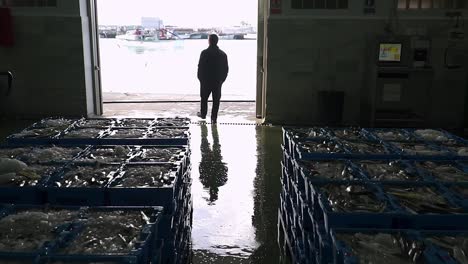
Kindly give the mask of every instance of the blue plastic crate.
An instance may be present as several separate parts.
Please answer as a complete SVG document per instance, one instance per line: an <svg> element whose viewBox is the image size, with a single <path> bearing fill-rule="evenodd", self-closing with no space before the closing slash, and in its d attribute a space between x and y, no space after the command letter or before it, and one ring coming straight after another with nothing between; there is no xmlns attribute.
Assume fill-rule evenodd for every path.
<svg viewBox="0 0 468 264"><path fill-rule="evenodd" d="M303 239L304 249L305 258L307 259L308 263L315 263L315 258L317 251L316 251L314 246L313 235L309 233L304 233Z"/></svg>
<svg viewBox="0 0 468 264"><path fill-rule="evenodd" d="M421 141L421 139L411 134L407 129L395 128L365 128L364 130L372 137L378 140L385 141L393 141L414 142Z"/></svg>
<svg viewBox="0 0 468 264"><path fill-rule="evenodd" d="M294 165L293 164L294 160L292 156L285 150L284 146L281 146L282 152L282 161L283 165L285 165L287 169L288 173L292 174L294 169Z"/></svg>
<svg viewBox="0 0 468 264"><path fill-rule="evenodd" d="M80 154L74 161L76 163L85 162L96 163L106 163L108 164L113 163L117 163L119 164L129 162L137 153L138 146L129 146L121 145L117 146L109 145L101 145L97 146L91 146L85 151Z"/></svg>
<svg viewBox="0 0 468 264"><path fill-rule="evenodd" d="M371 140L375 140L375 138L369 133L365 130L361 128L353 127L344 127L342 128L330 128L329 130L332 137L336 137L340 140L361 140L366 141Z"/></svg>
<svg viewBox="0 0 468 264"><path fill-rule="evenodd" d="M284 242L285 249L287 256L288 254L292 263L297 263L296 251L294 250L292 237L290 229L284 219L281 213L278 213L278 227L280 234L283 233L284 235L283 237L285 241Z"/></svg>
<svg viewBox="0 0 468 264"><path fill-rule="evenodd" d="M333 245L329 235L329 232L326 231L324 226L323 223L319 222L315 222L315 229L314 227L315 235L315 240L317 256L320 261L319 263L332 263L333 259L332 249Z"/></svg>
<svg viewBox="0 0 468 264"><path fill-rule="evenodd" d="M402 183L415 182L419 182L432 181L432 179L428 177L415 167L413 162L405 160L353 160L353 165L360 173L364 178L372 182L384 183L387 182L397 182Z"/></svg>
<svg viewBox="0 0 468 264"><path fill-rule="evenodd" d="M84 206L88 205L93 206L99 206L110 205L106 187L109 182L120 174L121 165L113 164L79 164L72 163L64 168L61 172L51 177L45 186L45 190L48 203L62 205L71 205ZM75 178L75 173L79 173L81 177L86 177L93 171L102 169L103 175L101 172L101 179L98 179L98 182L102 182L92 186L81 184L74 182L69 183L66 181Z"/></svg>
<svg viewBox="0 0 468 264"><path fill-rule="evenodd" d="M140 146L134 154L136 154L131 158L130 162L180 162L185 161L186 157L190 156L190 149L186 146ZM159 155L155 155L152 153L158 153L158 151L173 152L173 154L169 158Z"/></svg>
<svg viewBox="0 0 468 264"><path fill-rule="evenodd" d="M387 229L333 229L331 232L331 239L333 243L333 247L334 263L339 263L354 264L372 261L379 261L383 259L397 263L404 261L411 262L414 254L408 252L420 252L417 259L420 263L436 264L440 264L431 251L426 250L422 242L415 231L409 230ZM377 234L381 236L380 240L387 239L392 245L388 244L382 245L373 252L369 246L364 249L354 248L344 240L344 235L352 235L354 234L362 234L367 240L363 243L367 244L372 242L368 240ZM402 247L400 243L397 244L393 241L406 241L402 244L409 246ZM370 260L364 257L366 253L369 254L373 254ZM391 253L384 253L392 249ZM374 244L374 248L378 247ZM417 249L413 248L417 245ZM399 252L400 256L397 255Z"/></svg>
<svg viewBox="0 0 468 264"><path fill-rule="evenodd" d="M125 137L116 138L113 134L119 131L135 131L132 129L119 128L115 128L110 130L108 134L102 138L99 139L99 144L112 145L165 145L180 146L189 145L189 132L187 127L182 130L185 130L181 136L177 137L157 137L153 135L154 131L163 130L170 130L181 129L179 128L161 128L147 129L149 130L142 129L141 136L137 137Z"/></svg>
<svg viewBox="0 0 468 264"><path fill-rule="evenodd" d="M113 128L118 128L137 129L141 128L143 129L147 129L151 126L157 122L154 118L124 118L122 119L118 119L116 123L114 124Z"/></svg>
<svg viewBox="0 0 468 264"><path fill-rule="evenodd" d="M452 183L450 184L445 184L443 185L449 193L450 197L454 199L457 204L465 208L465 210L468 210L468 183Z"/></svg>
<svg viewBox="0 0 468 264"><path fill-rule="evenodd" d="M98 140L97 144L100 145L155 145L178 146L182 146L189 145L190 141L191 140L187 137L188 138L152 138L130 139L119 139L103 138Z"/></svg>
<svg viewBox="0 0 468 264"><path fill-rule="evenodd" d="M46 197L44 187L48 180L62 169L63 164L57 164L54 163L50 164L35 164L29 165L29 169L36 168L36 172L40 172L37 170L45 170L41 173L41 177L35 185L32 182L27 184L25 181L22 187L23 182L11 183L0 186L0 203L28 204L39 205L45 203Z"/></svg>
<svg viewBox="0 0 468 264"><path fill-rule="evenodd" d="M304 193L311 204L314 204L311 186L315 183L326 183L339 182L345 180L354 181L361 181L365 179L353 165L350 161L337 159L335 160L298 160L294 161L295 166L294 173L295 171L298 186Z"/></svg>
<svg viewBox="0 0 468 264"><path fill-rule="evenodd" d="M134 263L139 264L148 263L153 256L155 249L157 249L158 231L163 209L160 207L95 207L91 208L81 208L80 216L76 221L72 230L64 235L57 243L58 245L53 251L43 258L49 263L62 261L68 263L112 262L113 263ZM90 254L71 254L61 251L73 244L73 243L90 224L86 219L89 219L91 213L99 212L109 213L113 211L129 212L132 211L144 211L146 224L144 224L138 236L138 240L133 247L128 253L114 253L106 252ZM108 231L113 232L113 230Z"/></svg>
<svg viewBox="0 0 468 264"><path fill-rule="evenodd" d="M101 139L108 134L110 130L109 128L105 129L95 128L79 128L75 127L64 133L60 135L55 137L53 140L55 144L66 145L103 145ZM76 134L74 133L89 133L84 135ZM114 145L112 144L106 144L109 145Z"/></svg>
<svg viewBox="0 0 468 264"><path fill-rule="evenodd" d="M109 197L109 201L111 205L158 205L167 207L168 211L172 209L172 204L177 197L178 186L180 178L187 178L187 176L182 174L182 167L172 163L155 165L151 164L128 164L123 167L122 171L117 178L110 182L107 189ZM167 175L170 179L172 183L159 187L127 186L127 184L121 186L126 179L131 180L130 178L126 178L126 170L130 169L139 168L157 168L161 167L169 169L169 174Z"/></svg>
<svg viewBox="0 0 468 264"><path fill-rule="evenodd" d="M186 127L190 126L191 122L190 118L178 117L174 117L176 118L157 118L155 122L152 124L153 126L162 127Z"/></svg>
<svg viewBox="0 0 468 264"><path fill-rule="evenodd" d="M466 140L462 138L450 133L445 130L441 129L407 129L408 132L414 137L427 142L440 143L442 144L447 143L454 142L462 144L466 143Z"/></svg>
<svg viewBox="0 0 468 264"><path fill-rule="evenodd" d="M350 157L349 152L340 144L337 141L329 139L322 140L314 139L304 139L306 140L294 141L292 145L291 152L293 153L292 157L295 159L302 159L309 160L307 159L320 160L341 159L345 159ZM306 150L308 145L313 148L320 148L322 151ZM333 147L334 149L332 150L328 147Z"/></svg>
<svg viewBox="0 0 468 264"><path fill-rule="evenodd" d="M307 128L301 127L282 127L283 135L283 143L285 147L288 151L292 151L292 145L294 141L309 139L326 139L330 137L330 131L324 128L316 127L311 127Z"/></svg>
<svg viewBox="0 0 468 264"><path fill-rule="evenodd" d="M392 216L394 227L402 229L426 229L439 230L468 229L468 216L467 211L462 208L445 190L438 185L429 183L414 182L405 184L395 183L388 183L382 184L382 189L395 207L398 207L400 212ZM414 194L417 192L428 196L420 198L421 202L431 201L416 208L416 202Z"/></svg>
<svg viewBox="0 0 468 264"><path fill-rule="evenodd" d="M105 130L109 129L109 128L114 126L119 122L118 119L110 118L83 118L74 124L74 127L81 128L97 128Z"/></svg>
<svg viewBox="0 0 468 264"><path fill-rule="evenodd" d="M44 224L44 219L38 218L32 218L28 215L23 216L27 218L30 225L36 226L35 230L35 234L45 236L50 235L51 237L42 242L38 241L37 247L28 249L14 249L12 248L7 251L0 252L0 263L7 263L17 261L23 263L40 263L40 256L48 254L56 248L56 240L59 239L62 233L71 229L73 219L63 219L64 223L54 217L49 220L53 221L57 220L56 223L51 222L48 230ZM16 221L13 223L21 223L25 221L18 218L23 210L43 208L43 207L29 205L27 206L17 206L9 205L2 208L0 215L0 224L7 224L2 222L2 219L9 217L16 217ZM16 245L33 244L29 237L31 234L27 232L27 228L21 226L16 229L17 226L10 226L11 230L19 237L10 237Z"/></svg>
<svg viewBox="0 0 468 264"><path fill-rule="evenodd" d="M162 254L164 253L162 251L164 247L164 240L160 239L161 240L157 240L157 241L154 248L151 263L154 264L163 264Z"/></svg>
<svg viewBox="0 0 468 264"><path fill-rule="evenodd" d="M68 147L49 145L13 145L15 146L7 145L0 145L0 158L6 158L15 159L19 160L28 164L53 163L65 163L70 162L80 155L81 153L85 152L88 146L78 146ZM59 152L63 151L62 153L65 157L59 158L54 156L55 152ZM68 151L71 153L64 153Z"/></svg>
<svg viewBox="0 0 468 264"><path fill-rule="evenodd" d="M392 228L394 219L390 216L397 211L389 201L378 188L371 184L350 182L342 182L344 183L322 184L318 184L313 187L318 198L317 199L323 214L326 230L328 231L332 228ZM334 210L327 195L337 195L334 189L331 193L325 193L322 188L331 188L333 187L340 188L347 193L350 188L358 190L352 200L356 200L357 195L363 195L363 202L373 200L375 201L374 209L365 211L361 209L346 209L346 211L336 209Z"/></svg>
<svg viewBox="0 0 468 264"><path fill-rule="evenodd" d="M452 160L458 158L455 156L451 152L444 148L438 146L431 143L425 142L409 142L387 141L386 143L391 147L400 158L412 160Z"/></svg>
<svg viewBox="0 0 468 264"><path fill-rule="evenodd" d="M8 144L19 145L32 145L51 144L55 143L54 138L64 133L75 124L78 120L68 120L71 122L68 124L54 126L54 124L47 124L59 119L50 118L46 118L22 130L21 132L8 136L6 140Z"/></svg>
<svg viewBox="0 0 468 264"><path fill-rule="evenodd" d="M463 164L459 162L451 161L415 161L414 163L417 168L425 177L427 179L431 181L443 183L468 183L468 167L463 166Z"/></svg>
<svg viewBox="0 0 468 264"><path fill-rule="evenodd" d="M461 160L468 160L468 143L466 142L451 141L449 142L437 142L431 143L441 149L448 151L450 156L454 157L454 159Z"/></svg>
<svg viewBox="0 0 468 264"><path fill-rule="evenodd" d="M461 241L456 242L451 238L461 238L466 240L468 237L468 231L420 231L419 234L426 245L440 261L439 263L449 263L453 264L458 263L465 263L468 249L465 244ZM458 250L457 254L454 253Z"/></svg>
<svg viewBox="0 0 468 264"><path fill-rule="evenodd" d="M380 141L369 140L363 141L365 140L342 140L338 142L346 152L349 153L349 158L354 159L372 159L381 160L396 159L400 157L391 146Z"/></svg>

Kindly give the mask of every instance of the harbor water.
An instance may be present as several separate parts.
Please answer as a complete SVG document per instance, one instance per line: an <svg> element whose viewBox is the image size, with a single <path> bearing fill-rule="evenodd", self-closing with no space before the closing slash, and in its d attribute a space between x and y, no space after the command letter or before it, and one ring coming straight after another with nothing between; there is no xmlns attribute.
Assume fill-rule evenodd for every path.
<svg viewBox="0 0 468 264"><path fill-rule="evenodd" d="M108 100L126 98L143 100L147 99L158 100L166 100L171 97L177 100L192 100L199 97L199 82L197 78L197 67L201 51L208 46L208 39L190 40L168 40L156 42L146 42L130 41L107 38L100 38L101 77L104 100ZM257 40L252 39L238 40L221 40L219 42L219 47L227 53L230 69L228 78L223 86L223 100L255 100L256 90L256 70Z"/></svg>

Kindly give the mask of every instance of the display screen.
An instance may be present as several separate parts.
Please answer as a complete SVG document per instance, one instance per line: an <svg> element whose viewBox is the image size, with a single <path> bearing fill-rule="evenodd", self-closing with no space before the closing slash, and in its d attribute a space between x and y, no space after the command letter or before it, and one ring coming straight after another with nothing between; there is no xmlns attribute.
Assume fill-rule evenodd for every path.
<svg viewBox="0 0 468 264"><path fill-rule="evenodd" d="M381 43L380 46L379 57L379 61L382 62L400 62L401 60L402 43Z"/></svg>

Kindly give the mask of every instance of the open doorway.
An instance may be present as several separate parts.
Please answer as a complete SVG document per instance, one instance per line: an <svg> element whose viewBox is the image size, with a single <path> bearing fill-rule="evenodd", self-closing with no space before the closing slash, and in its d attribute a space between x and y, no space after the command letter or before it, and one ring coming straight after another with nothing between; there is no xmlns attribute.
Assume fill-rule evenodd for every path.
<svg viewBox="0 0 468 264"><path fill-rule="evenodd" d="M105 113L107 105L118 102L195 102L199 100L199 84L196 73L200 52L208 46L207 34L215 33L220 36L219 47L228 54L230 70L228 78L224 84L222 100L254 102L256 97L257 25L258 14L257 1L245 0L234 1L222 0L215 1L207 0L190 1L148 0L97 0L101 83L101 87Z"/></svg>

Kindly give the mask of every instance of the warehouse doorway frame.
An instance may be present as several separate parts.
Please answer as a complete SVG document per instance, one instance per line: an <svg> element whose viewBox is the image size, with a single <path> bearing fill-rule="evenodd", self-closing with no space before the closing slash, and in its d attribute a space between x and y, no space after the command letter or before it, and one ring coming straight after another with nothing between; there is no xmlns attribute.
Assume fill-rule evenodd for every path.
<svg viewBox="0 0 468 264"><path fill-rule="evenodd" d="M257 41L257 62L256 69L257 73L256 88L256 100L248 100L256 103L256 117L260 119L265 119L266 99L266 79L267 71L266 67L267 53L267 24L269 11L269 0L258 0ZM97 0L86 0L89 29L89 40L91 57L92 93L91 99L88 99L88 107L92 104L93 113L89 113L90 115L97 116L103 115L103 103L113 103L103 101L100 60L99 47L98 15ZM165 101L122 101L117 103L169 103ZM170 101L173 103L192 103L197 101ZM222 102L246 102L246 100L242 101L238 100L225 100Z"/></svg>

